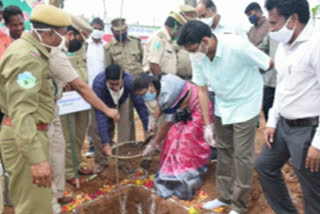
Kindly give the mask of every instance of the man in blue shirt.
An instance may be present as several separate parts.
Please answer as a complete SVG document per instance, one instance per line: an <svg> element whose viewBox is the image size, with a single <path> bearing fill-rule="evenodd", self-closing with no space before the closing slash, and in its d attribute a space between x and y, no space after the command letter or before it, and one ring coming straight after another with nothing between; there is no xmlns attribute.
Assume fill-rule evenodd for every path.
<svg viewBox="0 0 320 214"><path fill-rule="evenodd" d="M256 48L249 41L233 35L215 36L207 25L199 21L190 21L183 28L179 37L178 44L183 46L190 53L193 69L193 82L199 86L199 96L202 113L205 123L205 138L212 138L215 129L216 139L216 147L218 151L218 157L216 175L217 190L219 198L205 204L203 208L214 209L223 206L233 205L230 214L245 213L247 210L247 201L250 194L253 171L254 155L254 145L257 117L260 111L262 103L263 85L263 81L262 76L259 70L266 71L273 67L273 63L268 56ZM208 102L209 102L207 85L212 86L216 94L215 101L215 128L209 123Z"/></svg>
<svg viewBox="0 0 320 214"><path fill-rule="evenodd" d="M133 105L137 111L143 124L144 130L147 131L148 123L148 111L144 103L143 98L136 95L132 89L133 77L132 75L126 72L122 71L120 66L117 64L111 64L106 68L105 72L98 74L93 83L93 90L97 95L108 107L113 108L119 108L120 118L121 119L122 110L121 105L130 97L133 103ZM104 113L96 109L95 108L96 118L97 124L100 135L103 144L98 145L94 143L96 163L102 165L107 166L107 160L106 155L111 155L111 146L114 135L114 131L115 125L112 118L108 118ZM118 136L122 134L120 133L127 130L123 130L119 126Z"/></svg>

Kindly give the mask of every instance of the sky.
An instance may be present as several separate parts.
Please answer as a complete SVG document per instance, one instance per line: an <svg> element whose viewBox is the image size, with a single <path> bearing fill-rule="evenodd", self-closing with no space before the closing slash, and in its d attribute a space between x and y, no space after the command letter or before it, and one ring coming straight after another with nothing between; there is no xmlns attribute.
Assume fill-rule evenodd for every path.
<svg viewBox="0 0 320 214"><path fill-rule="evenodd" d="M75 15L83 15L91 20L94 17L98 16L104 18L103 1L106 5L106 21L109 22L112 18L120 16L122 7L122 17L126 18L128 24L153 25L158 26L162 26L170 11L179 11L179 6L184 3L184 0L89 0L65 0L65 9ZM217 5L218 13L231 22L234 18L244 26L249 29L250 25L244 13L246 6L253 1L258 2L262 7L265 0L214 0L215 4ZM309 0L311 6L320 3L320 0ZM123 7L120 6L123 2Z"/></svg>

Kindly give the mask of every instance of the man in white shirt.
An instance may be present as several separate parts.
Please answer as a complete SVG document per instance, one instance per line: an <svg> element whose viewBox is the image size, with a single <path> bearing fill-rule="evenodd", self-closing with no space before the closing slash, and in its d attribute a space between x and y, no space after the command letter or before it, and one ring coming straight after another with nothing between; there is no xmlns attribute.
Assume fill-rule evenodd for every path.
<svg viewBox="0 0 320 214"><path fill-rule="evenodd" d="M214 34L231 34L244 37L245 38L247 38L247 35L244 29L241 28L240 23L235 22L231 23L227 23L223 17L217 12L217 8L215 4L212 0L200 0L197 5L196 10L198 18L203 22L209 26Z"/></svg>
<svg viewBox="0 0 320 214"><path fill-rule="evenodd" d="M104 29L104 23L100 18L96 18L90 23L94 30L91 35L91 40L88 45L87 56L87 61L89 80L89 85L92 89L93 82L98 74L105 70L104 59L104 47L107 43L103 41ZM95 160L96 166L95 173L99 174L108 166L106 157L103 152L103 148L101 146L101 140L98 129L94 110L92 109L90 113L90 123L88 132L89 138L89 150L86 154L87 157L91 157L95 156Z"/></svg>
<svg viewBox="0 0 320 214"><path fill-rule="evenodd" d="M256 168L259 174L260 181L267 199L273 210L278 214L288 213L294 214L298 213L292 202L282 175L281 169L286 162L291 158L293 167L301 186L304 195L305 209L305 214L316 214L320 213L320 174L319 170L320 158L320 129L318 128L320 111L320 39L314 35L314 27L310 16L308 0L267 0L265 6L269 13L270 31L270 37L280 43L275 58L277 74L277 80L276 93L273 107L269 112L269 117L265 134L265 138L266 144L256 162Z"/></svg>
<svg viewBox="0 0 320 214"><path fill-rule="evenodd" d="M87 62L89 77L89 85L91 88L96 75L105 70L104 61L104 53L103 48L106 43L102 38L104 34L104 25L103 21L99 18L95 18L91 23L91 27L92 26L94 30L91 35L91 40L88 45L87 56Z"/></svg>

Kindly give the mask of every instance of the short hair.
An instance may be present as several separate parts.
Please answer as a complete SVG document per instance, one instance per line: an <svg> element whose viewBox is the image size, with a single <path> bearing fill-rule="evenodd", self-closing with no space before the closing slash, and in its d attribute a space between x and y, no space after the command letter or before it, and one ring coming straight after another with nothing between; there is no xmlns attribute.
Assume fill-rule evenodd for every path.
<svg viewBox="0 0 320 214"><path fill-rule="evenodd" d="M204 4L207 9L212 8L216 8L216 7L215 3L211 0L201 0L198 2Z"/></svg>
<svg viewBox="0 0 320 214"><path fill-rule="evenodd" d="M120 80L120 77L122 73L122 80L124 77L124 72L122 72L122 70L120 66L121 65L115 64L111 64L106 68L105 72L106 74L106 80Z"/></svg>
<svg viewBox="0 0 320 214"><path fill-rule="evenodd" d="M103 21L99 18L96 18L92 20L91 25L92 26L96 24L100 25L101 27L102 25L103 30L105 26Z"/></svg>
<svg viewBox="0 0 320 214"><path fill-rule="evenodd" d="M266 9L269 11L273 10L275 8L277 9L280 16L284 16L287 20L292 14L297 13L299 17L299 21L304 24L308 23L310 16L309 4L307 0L266 0L265 5Z"/></svg>
<svg viewBox="0 0 320 214"><path fill-rule="evenodd" d="M151 83L153 78L152 76L145 73L142 73L138 75L134 78L133 85L133 90L136 91L143 89L144 89L148 88L150 83Z"/></svg>
<svg viewBox="0 0 320 214"><path fill-rule="evenodd" d="M210 27L201 21L196 20L194 21L190 21L185 24L182 28L180 35L177 42L179 46L183 46L189 44L196 44L196 43L200 44L203 38L206 37L211 37L212 35L212 33Z"/></svg>
<svg viewBox="0 0 320 214"><path fill-rule="evenodd" d="M155 89L159 92L156 94L159 94L161 89L161 84L160 79L147 73L142 73L138 75L137 75L134 80L133 83L133 90L136 91L143 89L147 89L148 88L150 83L152 83L155 87Z"/></svg>
<svg viewBox="0 0 320 214"><path fill-rule="evenodd" d="M179 22L174 19L174 18L170 16L166 19L165 24L165 25L169 27L174 28L175 25L179 26L178 27L182 26Z"/></svg>
<svg viewBox="0 0 320 214"><path fill-rule="evenodd" d="M3 12L3 17L5 21L5 23L9 23L10 19L12 16L21 15L23 18L23 13L21 9L20 8L16 6L11 5L7 7L6 7Z"/></svg>
<svg viewBox="0 0 320 214"><path fill-rule="evenodd" d="M76 35L80 35L80 33L77 29L70 25L70 26L67 27L67 31L71 31Z"/></svg>
<svg viewBox="0 0 320 214"><path fill-rule="evenodd" d="M3 4L1 0L0 1L0 6L3 7Z"/></svg>
<svg viewBox="0 0 320 214"><path fill-rule="evenodd" d="M252 11L255 10L261 11L262 12L261 6L256 2L253 2L251 3L247 6L245 10L245 14L247 14Z"/></svg>

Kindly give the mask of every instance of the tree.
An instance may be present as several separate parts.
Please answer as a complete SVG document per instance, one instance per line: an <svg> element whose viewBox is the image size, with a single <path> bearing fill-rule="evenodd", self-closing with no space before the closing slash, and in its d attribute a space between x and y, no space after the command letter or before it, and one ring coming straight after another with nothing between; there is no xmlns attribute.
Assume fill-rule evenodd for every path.
<svg viewBox="0 0 320 214"><path fill-rule="evenodd" d="M312 9L312 17L315 19L320 19L319 14L320 16L320 4L318 5L317 5L313 8Z"/></svg>
<svg viewBox="0 0 320 214"><path fill-rule="evenodd" d="M196 7L197 3L197 1L195 0L185 0L185 4L190 5L194 7Z"/></svg>

